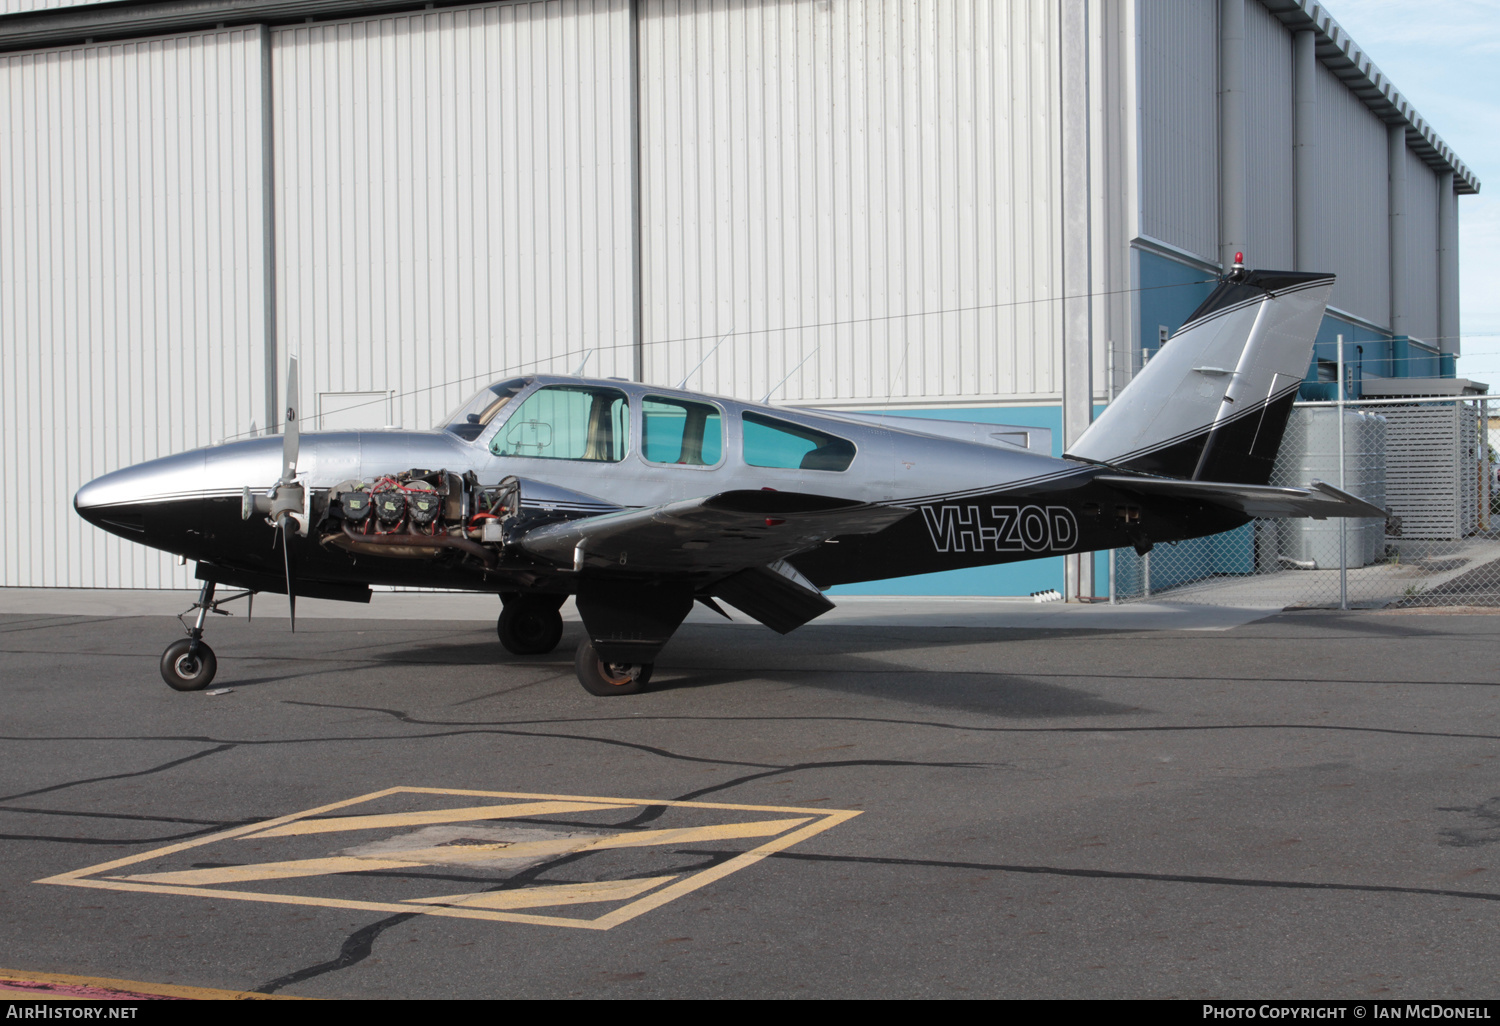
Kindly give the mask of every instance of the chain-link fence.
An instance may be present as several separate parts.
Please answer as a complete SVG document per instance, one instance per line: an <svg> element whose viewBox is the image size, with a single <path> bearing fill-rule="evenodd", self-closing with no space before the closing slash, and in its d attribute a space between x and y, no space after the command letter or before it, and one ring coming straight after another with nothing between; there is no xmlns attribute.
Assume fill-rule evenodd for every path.
<svg viewBox="0 0 1500 1026"><path fill-rule="evenodd" d="M1294 408L1270 484L1303 487L1316 479L1333 484L1390 511L1389 519L1262 519L1221 535L1158 546L1144 557L1126 548L1111 554L1112 596L1121 601L1142 599L1250 607L1353 607L1500 606L1500 497L1495 449L1490 445L1491 403L1500 417L1500 399L1444 397L1300 403Z"/></svg>

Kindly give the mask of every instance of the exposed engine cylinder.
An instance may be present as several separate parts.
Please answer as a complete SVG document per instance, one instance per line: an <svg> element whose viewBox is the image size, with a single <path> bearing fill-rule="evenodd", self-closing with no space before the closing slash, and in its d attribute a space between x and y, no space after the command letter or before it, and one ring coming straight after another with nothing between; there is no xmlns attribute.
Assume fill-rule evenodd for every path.
<svg viewBox="0 0 1500 1026"><path fill-rule="evenodd" d="M344 519L356 522L364 521L370 513L372 504L368 493L361 491L350 491L342 494L342 510Z"/></svg>
<svg viewBox="0 0 1500 1026"><path fill-rule="evenodd" d="M425 526L432 524L439 514L442 505L440 497L434 492L419 490L414 488L408 490L406 494L407 513L414 525Z"/></svg>
<svg viewBox="0 0 1500 1026"><path fill-rule="evenodd" d="M472 472L461 477L448 471L411 470L383 477L370 484L351 480L329 490L319 523L321 542L356 554L405 559L461 558L492 569L499 564L506 533L500 529L505 519L515 515L519 508L519 484L509 477L498 486L482 487Z"/></svg>
<svg viewBox="0 0 1500 1026"><path fill-rule="evenodd" d="M374 496L374 501L377 519L383 524L389 526L399 524L405 516L407 504L404 493L395 489L389 489Z"/></svg>

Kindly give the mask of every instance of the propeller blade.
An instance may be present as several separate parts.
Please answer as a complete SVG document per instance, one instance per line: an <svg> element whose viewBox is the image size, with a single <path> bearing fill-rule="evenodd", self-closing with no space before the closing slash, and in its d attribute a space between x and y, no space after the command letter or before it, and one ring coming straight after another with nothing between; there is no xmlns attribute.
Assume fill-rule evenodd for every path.
<svg viewBox="0 0 1500 1026"><path fill-rule="evenodd" d="M295 634L295 594L293 588L293 578L292 563L290 551L290 527L293 522L290 516L283 516L280 523L284 558L285 576L289 605L291 632Z"/></svg>
<svg viewBox="0 0 1500 1026"><path fill-rule="evenodd" d="M283 429L283 470L279 484L291 484L295 477L300 437L299 419L298 360L296 356L289 356L286 395L286 408Z"/></svg>

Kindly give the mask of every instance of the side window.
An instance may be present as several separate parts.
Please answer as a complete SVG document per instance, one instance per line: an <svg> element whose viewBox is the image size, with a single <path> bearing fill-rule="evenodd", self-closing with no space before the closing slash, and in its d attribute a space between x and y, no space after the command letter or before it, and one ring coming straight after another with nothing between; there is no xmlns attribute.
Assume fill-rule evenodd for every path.
<svg viewBox="0 0 1500 1026"><path fill-rule="evenodd" d="M642 450L645 460L655 463L695 466L713 466L720 462L722 455L722 419L719 409L712 404L648 395L643 401L643 429Z"/></svg>
<svg viewBox="0 0 1500 1026"><path fill-rule="evenodd" d="M491 444L494 455L607 462L619 462L628 449L628 404L625 394L615 389L580 386L549 386L536 391L522 403L500 428Z"/></svg>
<svg viewBox="0 0 1500 1026"><path fill-rule="evenodd" d="M747 411L743 415L743 444L744 460L748 465L772 468L836 471L844 471L849 467L856 453L854 444L844 439L795 424Z"/></svg>

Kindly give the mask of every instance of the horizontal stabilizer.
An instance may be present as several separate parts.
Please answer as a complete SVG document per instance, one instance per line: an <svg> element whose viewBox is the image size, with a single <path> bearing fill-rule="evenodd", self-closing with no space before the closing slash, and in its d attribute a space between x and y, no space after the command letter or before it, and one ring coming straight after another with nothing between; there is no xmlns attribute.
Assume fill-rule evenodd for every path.
<svg viewBox="0 0 1500 1026"><path fill-rule="evenodd" d="M1147 496L1195 500L1229 508L1257 518L1306 517L1317 519L1338 518L1387 518L1387 511L1360 498L1321 481L1315 481L1305 488L1294 488L1118 475L1101 475L1095 479L1098 483Z"/></svg>
<svg viewBox="0 0 1500 1026"><path fill-rule="evenodd" d="M780 634L786 634L833 608L834 604L826 598L804 577L786 563L779 561L769 566L743 570L720 581L713 587L713 594Z"/></svg>
<svg viewBox="0 0 1500 1026"><path fill-rule="evenodd" d="M531 530L518 539L521 547L534 556L580 569L634 573L691 573L736 571L766 565L804 551L837 536L875 533L912 514L911 509L795 492L763 490L739 490L661 505L548 524Z"/></svg>

